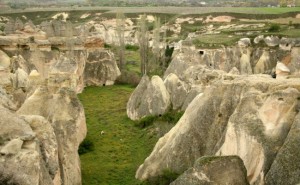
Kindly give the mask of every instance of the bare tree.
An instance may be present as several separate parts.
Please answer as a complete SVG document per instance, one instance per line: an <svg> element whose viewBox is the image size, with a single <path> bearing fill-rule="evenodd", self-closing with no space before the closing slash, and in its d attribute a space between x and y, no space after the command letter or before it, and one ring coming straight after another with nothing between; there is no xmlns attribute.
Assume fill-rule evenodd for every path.
<svg viewBox="0 0 300 185"><path fill-rule="evenodd" d="M160 44L161 46L160 37L160 26L161 28L160 22L160 18L155 17L154 23L153 38L153 43L152 48L154 59L154 66L157 67L159 66L159 64L161 57Z"/></svg>
<svg viewBox="0 0 300 185"><path fill-rule="evenodd" d="M125 17L123 13L119 12L118 12L116 16L116 30L118 45L117 43L118 47L119 63L119 67L121 71L124 69L126 63L125 58L125 41L124 37L125 27Z"/></svg>
<svg viewBox="0 0 300 185"><path fill-rule="evenodd" d="M148 58L149 40L149 36L148 29L146 21L146 14L142 15L138 25L138 39L140 51L141 67L141 71L142 75L146 75L147 74L148 66Z"/></svg>

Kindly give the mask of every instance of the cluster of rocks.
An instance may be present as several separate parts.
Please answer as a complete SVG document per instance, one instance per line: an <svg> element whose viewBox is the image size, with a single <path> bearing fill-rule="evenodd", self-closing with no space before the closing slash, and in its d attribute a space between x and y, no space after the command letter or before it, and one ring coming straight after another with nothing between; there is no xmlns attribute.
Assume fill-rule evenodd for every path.
<svg viewBox="0 0 300 185"><path fill-rule="evenodd" d="M108 50L103 48L103 41L93 37L87 37L85 41L79 42L81 38L73 37L48 37L48 33L41 38L39 28L34 28L32 32L25 32L26 27L17 20L10 32L7 25L5 36L0 36L0 122L1 129L0 134L0 184L44 185L49 184L59 185L63 184L76 185L81 185L81 171L78 150L79 145L86 136L86 127L84 110L76 94L81 92L86 85L112 85L120 73L113 54Z"/></svg>
<svg viewBox="0 0 300 185"><path fill-rule="evenodd" d="M1 77L0 84L0 124L1 128L0 135L0 184L17 184L32 185L53 184L57 185L64 184L81 184L81 177L80 162L78 154L78 147L85 137L86 133L86 129L84 109L77 97L75 88L71 82L75 69L74 65L70 70L70 62L61 58L52 68L49 79L43 79L39 73L26 62L22 56L17 56L10 59L5 53L1 51L1 56L2 60L0 73ZM52 79L53 74L56 74L54 83Z"/></svg>
<svg viewBox="0 0 300 185"><path fill-rule="evenodd" d="M167 69L163 78L155 76L150 79L145 76L130 98L127 105L127 115L134 120L150 115L161 115L170 109L185 110L184 114L176 125L158 141L151 154L139 168L136 173L136 178L143 180L149 179L163 174L166 169L183 175L171 184L213 184L217 182L224 184L296 184L300 182L300 177L296 174L300 169L299 151L296 146L300 138L298 134L300 121L299 104L300 91L298 47L293 47L290 54L286 52L270 54L270 50L260 52L257 63L254 67L256 73L268 73L254 75L252 65L247 67L246 61L250 62L251 55L246 51L251 51L249 47L238 47L234 50L225 49L213 51L215 59L207 59L209 51L205 51L201 54L187 50L177 54ZM274 55L282 55L281 60L269 66L270 58ZM237 60L231 60L224 58L230 55L235 56ZM276 80L269 74L273 71L277 74ZM256 71L259 65L263 66L260 72ZM231 159L225 156L238 156ZM240 55L241 50L247 52ZM252 73L245 73L248 69Z"/></svg>

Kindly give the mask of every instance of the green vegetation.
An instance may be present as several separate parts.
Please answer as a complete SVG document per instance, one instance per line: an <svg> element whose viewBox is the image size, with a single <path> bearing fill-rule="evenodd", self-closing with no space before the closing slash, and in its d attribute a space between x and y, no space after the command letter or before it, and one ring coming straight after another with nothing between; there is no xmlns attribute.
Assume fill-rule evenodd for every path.
<svg viewBox="0 0 300 185"><path fill-rule="evenodd" d="M79 97L83 105L85 110L88 132L86 139L88 141L93 141L94 146L94 150L80 156L81 162L83 185L100 185L104 184L123 185L127 185L141 184L138 180L135 179L135 173L138 167L151 152L158 138L155 132L154 126L143 129L134 126L134 122L129 119L126 114L126 103L133 90L130 86L122 85L114 85L116 86L94 87L87 87Z"/></svg>
<svg viewBox="0 0 300 185"><path fill-rule="evenodd" d="M85 139L80 145L78 151L78 152L80 155L90 152L94 151L94 145L92 141L87 139Z"/></svg>
<svg viewBox="0 0 300 185"><path fill-rule="evenodd" d="M210 35L202 35L194 40L193 39L193 44L197 47L202 48L200 47L213 48L217 48L223 45L225 46L229 46L233 45L241 38L240 36L232 35L231 36L226 34L212 34Z"/></svg>
<svg viewBox="0 0 300 185"><path fill-rule="evenodd" d="M162 175L160 175L156 177L151 178L144 183L146 185L168 185L172 182L177 179L180 174L174 172L168 169L167 169L163 170L163 171Z"/></svg>
<svg viewBox="0 0 300 185"><path fill-rule="evenodd" d="M276 24L271 24L271 25L268 31L271 32L278 32L280 29L280 25Z"/></svg>
<svg viewBox="0 0 300 185"><path fill-rule="evenodd" d="M153 125L154 122L167 122L169 124L173 124L173 125L177 123L183 114L183 112L174 111L170 111L162 115L158 116L148 116L143 118L137 122L136 121L136 126L143 128L147 127L151 125Z"/></svg>
<svg viewBox="0 0 300 185"><path fill-rule="evenodd" d="M139 46L135 45L126 44L125 47L126 50L135 51L137 51L139 48Z"/></svg>

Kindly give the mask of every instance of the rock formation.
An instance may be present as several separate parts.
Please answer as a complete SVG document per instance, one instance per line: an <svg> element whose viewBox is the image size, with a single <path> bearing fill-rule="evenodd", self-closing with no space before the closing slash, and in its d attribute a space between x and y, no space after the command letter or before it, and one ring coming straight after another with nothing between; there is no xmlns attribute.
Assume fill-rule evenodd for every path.
<svg viewBox="0 0 300 185"><path fill-rule="evenodd" d="M144 76L139 84L131 96L127 104L127 114L132 120L136 120L149 115L161 115L165 113L168 109L170 105L170 96L162 80L159 76L153 76L150 81L147 76Z"/></svg>
<svg viewBox="0 0 300 185"><path fill-rule="evenodd" d="M97 86L108 85L113 85L118 76L122 75L121 74L119 69L114 58L114 56L110 51L101 49L97 49L97 50L90 51L88 54L87 61L84 70L84 81L86 85L93 85Z"/></svg>
<svg viewBox="0 0 300 185"><path fill-rule="evenodd" d="M169 185L204 185L220 184L218 185L225 184L232 184L247 185L249 184L246 177L247 172L242 160L238 156L215 157L210 157L204 156L199 159L195 162L194 166L187 170L173 182Z"/></svg>
<svg viewBox="0 0 300 185"><path fill-rule="evenodd" d="M273 79L268 76L241 76L223 75L223 79L214 81L210 86L206 88L203 94L199 94L189 105L184 114L177 124L164 136L157 143L151 154L139 168L135 176L142 180L161 174L163 170L168 169L178 173L182 173L194 164L196 160L202 156L209 155L219 155L223 156L230 155L238 155L244 162L247 169L247 175L248 179L251 184L262 184L264 180L271 184L268 178L272 175L280 176L280 170L286 170L286 166L282 168L276 168L276 156L280 153L293 152L296 154L294 150L290 150L284 151L284 144L290 140L292 145L295 138L287 138L295 132L298 116L299 109L300 83L298 79ZM299 176L293 176L293 182L300 181ZM283 154L277 161L285 160ZM295 156L294 160L297 164L299 159ZM272 165L272 171L269 171Z"/></svg>

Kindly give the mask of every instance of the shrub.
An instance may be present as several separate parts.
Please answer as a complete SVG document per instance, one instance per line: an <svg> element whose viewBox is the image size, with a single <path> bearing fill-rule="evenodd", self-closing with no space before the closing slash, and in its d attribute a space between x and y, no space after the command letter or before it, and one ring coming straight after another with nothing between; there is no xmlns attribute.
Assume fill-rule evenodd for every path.
<svg viewBox="0 0 300 185"><path fill-rule="evenodd" d="M81 155L89 152L94 151L94 145L92 141L86 138L87 139L84 139L82 143L80 145L78 151L79 155Z"/></svg>
<svg viewBox="0 0 300 185"><path fill-rule="evenodd" d="M135 51L137 51L139 48L139 46L135 45L126 44L125 47L126 50Z"/></svg>
<svg viewBox="0 0 300 185"><path fill-rule="evenodd" d="M135 125L139 127L144 128L151 125L157 120L157 116L149 115L151 116L147 116L138 121L137 121Z"/></svg>
<svg viewBox="0 0 300 185"><path fill-rule="evenodd" d="M147 116L138 121L135 125L139 127L144 128L153 124L154 122L159 121L167 122L172 124L176 124L179 120L183 114L185 112L170 111L160 116L152 116L154 115Z"/></svg>
<svg viewBox="0 0 300 185"><path fill-rule="evenodd" d="M116 79L115 84L128 84L134 86L134 87L138 85L140 81L141 77L137 74L133 72L129 71L122 71L121 75Z"/></svg>
<svg viewBox="0 0 300 185"><path fill-rule="evenodd" d="M178 178L179 174L168 169L165 169L161 175L151 178L146 181L146 184L153 185L168 185L172 182Z"/></svg>
<svg viewBox="0 0 300 185"><path fill-rule="evenodd" d="M162 116L161 118L163 122L164 121L171 123L177 123L183 114L184 112L183 112L172 111L168 112L163 115Z"/></svg>
<svg viewBox="0 0 300 185"><path fill-rule="evenodd" d="M268 31L271 32L278 32L280 29L280 25L276 24L271 24L271 25Z"/></svg>
<svg viewBox="0 0 300 185"><path fill-rule="evenodd" d="M108 43L104 43L104 48L111 48L111 45L107 44Z"/></svg>

